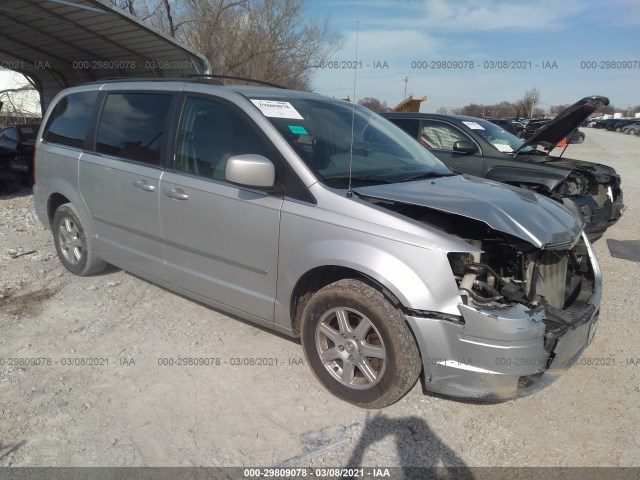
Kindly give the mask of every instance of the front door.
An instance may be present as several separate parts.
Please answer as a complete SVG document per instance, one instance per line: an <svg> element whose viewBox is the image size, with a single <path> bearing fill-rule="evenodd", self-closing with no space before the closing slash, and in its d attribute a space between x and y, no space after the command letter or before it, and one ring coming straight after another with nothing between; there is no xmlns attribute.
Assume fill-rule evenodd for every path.
<svg viewBox="0 0 640 480"><path fill-rule="evenodd" d="M482 176L483 157L480 151L476 154L470 154L456 151L452 148L456 141L467 141L476 144L472 139L461 130L455 126L451 124L437 120L422 120L420 126L419 137L418 139L422 145L426 147L438 158L450 167L459 172L477 176Z"/></svg>
<svg viewBox="0 0 640 480"><path fill-rule="evenodd" d="M272 321L276 290L280 212L284 198L255 189L244 188L227 182L224 177L226 161L230 156L253 153L271 157L271 149L257 132L257 128L235 107L223 101L194 96L186 98L179 123L175 148L175 169L164 174L160 183L160 196L161 235L165 252L167 281L222 305L268 320Z"/></svg>

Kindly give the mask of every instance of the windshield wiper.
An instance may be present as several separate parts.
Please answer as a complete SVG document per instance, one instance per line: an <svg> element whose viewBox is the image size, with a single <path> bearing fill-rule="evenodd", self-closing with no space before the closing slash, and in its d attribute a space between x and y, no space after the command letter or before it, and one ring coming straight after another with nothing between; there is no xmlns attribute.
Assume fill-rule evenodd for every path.
<svg viewBox="0 0 640 480"><path fill-rule="evenodd" d="M421 172L423 173L413 175L406 178L401 181L404 182L420 179L436 178L440 177L453 176L459 173L446 173L426 172Z"/></svg>
<svg viewBox="0 0 640 480"><path fill-rule="evenodd" d="M394 183L392 180L382 177L370 175L355 175L351 176L345 175L340 176L333 176L324 178L325 181L349 181L350 178L352 182L379 183Z"/></svg>

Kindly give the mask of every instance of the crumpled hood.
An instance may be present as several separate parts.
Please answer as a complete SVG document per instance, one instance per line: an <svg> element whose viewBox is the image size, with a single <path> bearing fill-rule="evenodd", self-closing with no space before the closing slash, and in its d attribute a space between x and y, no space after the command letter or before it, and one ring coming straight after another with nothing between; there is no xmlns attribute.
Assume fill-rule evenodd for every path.
<svg viewBox="0 0 640 480"><path fill-rule="evenodd" d="M518 152L527 146L534 144L539 144L550 150L561 140L569 134L575 129L588 117L599 108L603 106L609 105L609 99L602 96L590 96L582 99L560 113L550 122L536 132L515 151Z"/></svg>
<svg viewBox="0 0 640 480"><path fill-rule="evenodd" d="M471 176L456 175L419 181L377 185L354 188L354 192L360 196L417 205L474 219L485 223L493 229L527 241L539 248L549 245L572 242L581 232L584 224L568 210L554 201L533 192Z"/></svg>
<svg viewBox="0 0 640 480"><path fill-rule="evenodd" d="M529 156L522 155L520 158L530 159L537 163L543 163L547 166L555 167L558 172L564 172L566 178L570 171L579 171L586 172L593 176L599 182L609 182L613 176L619 183L620 176L613 167L598 163L562 157L562 158L555 157L551 155Z"/></svg>

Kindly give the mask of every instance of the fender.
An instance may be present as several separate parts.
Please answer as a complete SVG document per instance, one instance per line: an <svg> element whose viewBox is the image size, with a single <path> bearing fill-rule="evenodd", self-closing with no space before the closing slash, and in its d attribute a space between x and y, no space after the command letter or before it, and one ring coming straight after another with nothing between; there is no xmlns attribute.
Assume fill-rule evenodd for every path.
<svg viewBox="0 0 640 480"><path fill-rule="evenodd" d="M351 240L324 238L309 242L305 245L291 248L283 247L281 242L277 295L274 316L275 323L290 327L294 312L290 312L291 296L298 281L304 274L318 267L334 266L348 268L359 272L373 279L391 292L406 308L418 310L432 310L459 316L457 306L460 300L456 282L439 280L453 278L451 268L445 252L390 241L374 235L368 235L364 238ZM297 252L293 256L281 255L287 251ZM385 242L395 244L384 246Z"/></svg>
<svg viewBox="0 0 640 480"><path fill-rule="evenodd" d="M551 191L555 190L568 176L571 170L557 169L550 171L547 169L539 169L501 166L490 168L486 173L485 178L499 182L512 184L519 183L535 184L544 186Z"/></svg>

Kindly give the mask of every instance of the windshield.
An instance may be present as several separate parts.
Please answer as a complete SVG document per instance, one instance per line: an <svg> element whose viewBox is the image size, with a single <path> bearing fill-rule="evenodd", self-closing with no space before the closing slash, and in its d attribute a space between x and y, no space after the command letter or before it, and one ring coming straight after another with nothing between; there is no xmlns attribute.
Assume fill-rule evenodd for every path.
<svg viewBox="0 0 640 480"><path fill-rule="evenodd" d="M486 120L474 119L474 122L462 121L468 126L474 130L474 132L481 136L497 149L499 151L508 153L517 150L525 141L506 131L500 126ZM521 152L531 152L536 150L530 146L526 146ZM469 124L475 124L472 126Z"/></svg>
<svg viewBox="0 0 640 480"><path fill-rule="evenodd" d="M398 182L433 176L453 175L452 171L398 127L369 110L345 101L326 99L287 99L251 98L252 102L256 105L305 162L325 183L342 187L348 183L350 168L350 154L352 150L351 173L354 185ZM353 143L351 138L353 122Z"/></svg>

